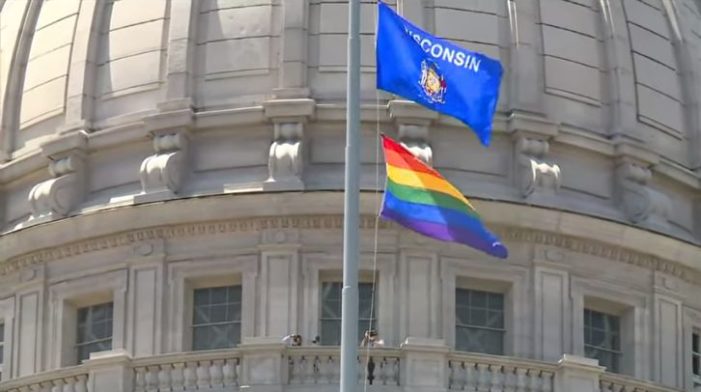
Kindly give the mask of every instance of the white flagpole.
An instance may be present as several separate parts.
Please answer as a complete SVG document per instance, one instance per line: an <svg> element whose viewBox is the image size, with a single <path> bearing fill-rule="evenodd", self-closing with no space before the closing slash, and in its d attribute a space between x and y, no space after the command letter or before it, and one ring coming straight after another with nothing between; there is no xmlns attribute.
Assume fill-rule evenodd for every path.
<svg viewBox="0 0 701 392"><path fill-rule="evenodd" d="M360 37L359 33L360 19L360 0L348 0L348 35L346 137L345 168L344 221L343 276L342 307L340 392L355 392L357 388L358 304L358 283L359 235L359 178L360 156L360 108L359 104L360 76Z"/></svg>

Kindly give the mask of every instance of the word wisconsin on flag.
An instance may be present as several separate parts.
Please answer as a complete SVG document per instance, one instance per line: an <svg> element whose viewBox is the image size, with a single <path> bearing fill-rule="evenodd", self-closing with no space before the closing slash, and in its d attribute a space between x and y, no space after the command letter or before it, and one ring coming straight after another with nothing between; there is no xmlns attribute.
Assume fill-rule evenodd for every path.
<svg viewBox="0 0 701 392"><path fill-rule="evenodd" d="M376 49L377 77L377 88L413 101L438 112L455 117L470 127L477 135L483 145L489 145L491 137L492 121L499 96L499 91L503 69L499 62L479 53L464 49L443 39L432 36L404 19L393 11L388 5L378 1L379 10Z"/></svg>
<svg viewBox="0 0 701 392"><path fill-rule="evenodd" d="M421 161L395 140L382 134L387 174L386 185L382 209L380 215L420 234L439 240L464 244L499 258L508 258L508 251L498 238L484 227L480 217L471 204L458 189L441 176L438 172Z"/></svg>

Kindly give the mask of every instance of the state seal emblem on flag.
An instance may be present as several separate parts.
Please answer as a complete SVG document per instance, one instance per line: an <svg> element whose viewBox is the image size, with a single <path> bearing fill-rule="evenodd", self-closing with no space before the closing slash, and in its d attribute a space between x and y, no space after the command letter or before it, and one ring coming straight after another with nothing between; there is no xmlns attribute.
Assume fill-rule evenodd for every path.
<svg viewBox="0 0 701 392"><path fill-rule="evenodd" d="M444 96L447 89L447 84L436 63L426 59L422 61L421 68L421 77L419 83L422 88L424 93L430 102L435 103L444 103Z"/></svg>

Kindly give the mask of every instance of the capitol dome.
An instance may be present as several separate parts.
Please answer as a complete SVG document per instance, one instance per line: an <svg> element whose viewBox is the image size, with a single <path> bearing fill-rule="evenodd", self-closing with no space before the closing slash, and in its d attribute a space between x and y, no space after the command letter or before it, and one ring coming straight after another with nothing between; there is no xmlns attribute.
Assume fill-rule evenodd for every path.
<svg viewBox="0 0 701 392"><path fill-rule="evenodd" d="M209 391L331 391L338 388L346 95L347 1L329 0L0 0L0 391L82 392ZM431 33L499 60L504 69L491 146L485 149L470 130L456 120L375 89L375 3L362 3L361 116L362 121L360 331L376 328L385 346L359 350L359 388L388 391L701 391L701 0L390 0L399 13ZM509 249L509 258L501 261L461 245L432 241L377 217L385 177L378 133L392 135L458 187ZM301 347L280 342L291 333L302 336Z"/></svg>

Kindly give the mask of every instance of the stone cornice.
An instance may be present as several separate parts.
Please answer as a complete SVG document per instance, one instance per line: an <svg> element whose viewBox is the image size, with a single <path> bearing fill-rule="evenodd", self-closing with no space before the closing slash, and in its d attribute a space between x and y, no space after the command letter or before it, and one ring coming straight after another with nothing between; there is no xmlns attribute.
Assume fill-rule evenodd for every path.
<svg viewBox="0 0 701 392"><path fill-rule="evenodd" d="M245 232L261 232L265 230L292 229L319 230L343 229L343 215L304 215L246 218L157 226L127 231L109 235L91 238L63 245L42 249L17 256L0 263L0 276L9 274L31 266L100 251L156 240L168 240L218 234ZM696 271L677 262L662 259L656 256L589 239L584 239L562 234L527 228L498 226L494 229L504 241L537 244L555 247L574 253L612 260L672 275L688 282L701 285L701 271ZM362 215L360 222L360 229L374 229L376 218L372 215ZM391 223L380 220L379 228L383 230L394 230L398 227Z"/></svg>

